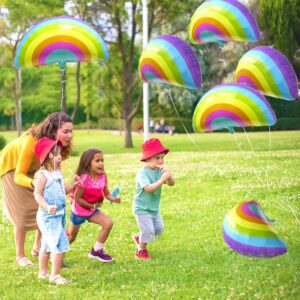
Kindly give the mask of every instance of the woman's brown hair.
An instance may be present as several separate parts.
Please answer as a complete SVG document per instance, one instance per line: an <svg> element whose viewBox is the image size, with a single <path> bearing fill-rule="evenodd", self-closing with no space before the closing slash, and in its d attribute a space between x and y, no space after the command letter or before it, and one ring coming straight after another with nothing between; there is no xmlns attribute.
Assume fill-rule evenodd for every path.
<svg viewBox="0 0 300 300"><path fill-rule="evenodd" d="M75 173L79 176L81 176L83 173L88 172L92 161L96 153L104 153L100 150L95 148L89 148L82 153L77 169Z"/></svg>
<svg viewBox="0 0 300 300"><path fill-rule="evenodd" d="M27 133L30 134L35 137L38 140L43 137L47 137L52 139L55 140L55 133L57 133L58 129L65 123L73 123L72 118L70 117L66 114L62 112L56 112L49 115L39 124L30 128ZM65 147L62 148L62 152L61 153L63 161L65 159L71 154L72 150L72 145L71 143Z"/></svg>

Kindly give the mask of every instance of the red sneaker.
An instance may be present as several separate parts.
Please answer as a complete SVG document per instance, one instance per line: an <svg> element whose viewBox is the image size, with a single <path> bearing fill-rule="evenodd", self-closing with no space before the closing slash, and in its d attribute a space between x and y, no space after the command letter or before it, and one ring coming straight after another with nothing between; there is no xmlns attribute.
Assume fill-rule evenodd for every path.
<svg viewBox="0 0 300 300"><path fill-rule="evenodd" d="M138 251L137 251L135 255L136 260L137 259L146 260L152 259L151 258L148 253L146 249L142 249Z"/></svg>
<svg viewBox="0 0 300 300"><path fill-rule="evenodd" d="M132 237L134 242L135 242L136 246L139 247L139 235L138 234L134 234Z"/></svg>

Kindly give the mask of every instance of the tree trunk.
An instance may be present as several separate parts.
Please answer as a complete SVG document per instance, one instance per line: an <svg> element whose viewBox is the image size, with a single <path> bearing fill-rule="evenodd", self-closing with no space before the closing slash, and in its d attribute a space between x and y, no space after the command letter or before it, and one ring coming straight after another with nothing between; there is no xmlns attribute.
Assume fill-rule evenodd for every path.
<svg viewBox="0 0 300 300"><path fill-rule="evenodd" d="M124 118L124 142L125 148L133 148L133 144L131 130L131 119L127 118Z"/></svg>
<svg viewBox="0 0 300 300"><path fill-rule="evenodd" d="M66 68L65 68L61 70L61 111L65 113L67 113L66 98Z"/></svg>
<svg viewBox="0 0 300 300"><path fill-rule="evenodd" d="M77 97L73 112L71 117L74 123L75 120L79 105L81 97L81 92L80 75L80 67L81 65L79 61L77 64L76 77L77 93Z"/></svg>

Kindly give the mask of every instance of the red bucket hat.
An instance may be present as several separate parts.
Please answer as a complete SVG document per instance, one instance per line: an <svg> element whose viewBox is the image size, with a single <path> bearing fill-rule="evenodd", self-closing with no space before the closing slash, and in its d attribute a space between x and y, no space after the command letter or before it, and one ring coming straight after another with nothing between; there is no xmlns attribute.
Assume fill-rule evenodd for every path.
<svg viewBox="0 0 300 300"><path fill-rule="evenodd" d="M144 161L158 154L162 154L161 153L167 154L169 151L169 149L165 148L161 143L159 139L155 138L153 138L146 140L142 145L142 156L141 161Z"/></svg>
<svg viewBox="0 0 300 300"><path fill-rule="evenodd" d="M47 156L53 147L59 143L59 141L55 140L53 140L47 137L42 137L44 138L39 139L35 146L35 153L36 155L39 159L41 164L44 162Z"/></svg>

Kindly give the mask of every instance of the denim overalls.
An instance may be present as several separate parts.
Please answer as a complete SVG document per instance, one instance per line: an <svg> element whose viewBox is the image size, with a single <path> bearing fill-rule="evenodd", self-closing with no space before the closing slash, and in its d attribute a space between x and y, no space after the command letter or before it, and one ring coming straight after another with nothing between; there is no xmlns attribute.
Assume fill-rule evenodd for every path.
<svg viewBox="0 0 300 300"><path fill-rule="evenodd" d="M64 183L62 175L60 171L54 171L40 170L45 176L47 178L43 193L43 196L48 205L57 205L57 210L55 215L51 215L44 209L40 205L37 214L37 219L38 227L42 233L41 252L61 253L69 250L69 242L67 236L65 232L66 216L66 207Z"/></svg>

